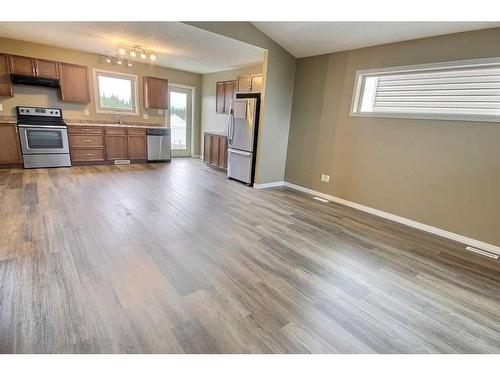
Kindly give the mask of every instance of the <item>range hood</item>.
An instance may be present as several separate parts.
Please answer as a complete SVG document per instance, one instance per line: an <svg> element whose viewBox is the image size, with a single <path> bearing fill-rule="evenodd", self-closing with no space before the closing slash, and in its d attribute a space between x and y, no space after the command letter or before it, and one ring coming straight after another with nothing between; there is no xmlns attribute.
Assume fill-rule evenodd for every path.
<svg viewBox="0 0 500 375"><path fill-rule="evenodd" d="M14 84L22 84L42 86L51 87L59 87L59 80L57 79L44 78L32 76L21 75L15 74L11 74L11 82Z"/></svg>

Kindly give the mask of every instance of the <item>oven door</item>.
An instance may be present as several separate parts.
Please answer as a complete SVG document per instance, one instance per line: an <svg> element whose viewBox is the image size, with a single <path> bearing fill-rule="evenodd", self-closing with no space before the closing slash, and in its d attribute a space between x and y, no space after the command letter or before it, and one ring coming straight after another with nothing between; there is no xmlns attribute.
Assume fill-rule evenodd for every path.
<svg viewBox="0 0 500 375"><path fill-rule="evenodd" d="M21 146L23 154L50 154L69 153L68 139L67 134L67 127L62 126L26 125L20 124L18 126Z"/></svg>

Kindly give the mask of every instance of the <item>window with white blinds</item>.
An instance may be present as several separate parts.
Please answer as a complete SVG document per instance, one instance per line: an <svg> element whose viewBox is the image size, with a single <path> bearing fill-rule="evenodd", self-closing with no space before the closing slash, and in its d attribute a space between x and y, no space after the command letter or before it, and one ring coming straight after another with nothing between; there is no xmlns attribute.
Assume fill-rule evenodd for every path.
<svg viewBox="0 0 500 375"><path fill-rule="evenodd" d="M500 59L491 59L471 60L438 64L428 64L416 66L364 71L359 71L357 75L351 115L359 116L446 119L477 121L500 121Z"/></svg>

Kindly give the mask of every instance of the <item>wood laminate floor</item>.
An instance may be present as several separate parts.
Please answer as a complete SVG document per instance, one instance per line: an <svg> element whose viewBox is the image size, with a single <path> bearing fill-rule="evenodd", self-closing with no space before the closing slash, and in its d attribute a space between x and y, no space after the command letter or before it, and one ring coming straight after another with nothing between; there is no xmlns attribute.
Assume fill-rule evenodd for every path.
<svg viewBox="0 0 500 375"><path fill-rule="evenodd" d="M306 195L281 189L255 190L225 178L222 174L204 166L199 160L179 159L168 164L80 167L68 169L0 170L0 353L491 353L500 353L500 275L498 262L464 252L462 245L333 203L321 203Z"/></svg>

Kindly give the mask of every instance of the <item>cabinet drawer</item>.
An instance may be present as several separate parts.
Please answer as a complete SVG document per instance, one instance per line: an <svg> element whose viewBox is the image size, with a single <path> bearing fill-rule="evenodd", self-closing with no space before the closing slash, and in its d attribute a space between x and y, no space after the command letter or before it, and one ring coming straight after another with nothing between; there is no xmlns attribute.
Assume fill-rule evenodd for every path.
<svg viewBox="0 0 500 375"><path fill-rule="evenodd" d="M71 133L94 134L102 134L103 132L103 127L93 127L75 126L72 125L68 126L68 132Z"/></svg>
<svg viewBox="0 0 500 375"><path fill-rule="evenodd" d="M127 131L128 134L131 135L145 135L146 133L146 129L144 128L128 128Z"/></svg>
<svg viewBox="0 0 500 375"><path fill-rule="evenodd" d="M70 134L70 141L71 147L104 147L103 135L85 134Z"/></svg>
<svg viewBox="0 0 500 375"><path fill-rule="evenodd" d="M106 127L105 130L106 134L122 135L126 135L126 131L127 129L123 127Z"/></svg>
<svg viewBox="0 0 500 375"><path fill-rule="evenodd" d="M76 162L81 161L103 161L105 160L104 155L104 149L81 149L75 150L74 148L71 152L71 155L72 161Z"/></svg>

